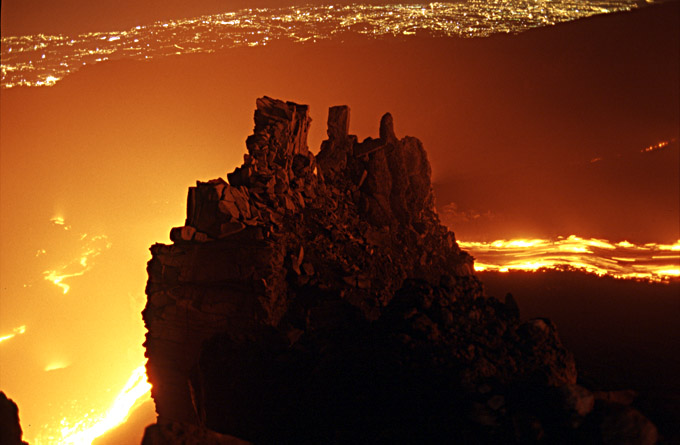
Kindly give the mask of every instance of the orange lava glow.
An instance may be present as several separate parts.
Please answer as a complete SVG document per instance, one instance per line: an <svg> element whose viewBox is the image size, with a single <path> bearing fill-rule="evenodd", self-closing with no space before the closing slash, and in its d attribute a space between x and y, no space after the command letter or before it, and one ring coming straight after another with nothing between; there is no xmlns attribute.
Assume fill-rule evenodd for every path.
<svg viewBox="0 0 680 445"><path fill-rule="evenodd" d="M101 224L83 223L81 214L75 213L70 219L62 215L44 218L30 247L24 247L22 253L27 262L12 275L3 273L3 286L7 276L14 276L13 284L3 287L2 308L5 317L0 332L2 363L0 382L5 392L22 401L20 411L25 440L34 445L69 444L89 444L124 423L132 413L148 423L153 421L147 405L146 411L136 409L150 400L150 385L147 380L143 363L143 326L139 314L143 305L144 262L147 254L143 246L135 252L134 265L130 267L130 251L119 247L120 240L129 241ZM10 318L13 303L22 303L24 309L14 309L15 315ZM14 299L5 298L5 293L20 295ZM140 271L138 276L127 270L133 268ZM142 240L139 245L147 245L153 240ZM103 437L102 443L115 443ZM60 294L63 298L46 298ZM120 276L133 277L121 281Z"/></svg>
<svg viewBox="0 0 680 445"><path fill-rule="evenodd" d="M89 236L86 234L82 234L79 240L85 242L81 253L78 258L54 270L43 271L44 279L61 288L64 294L68 293L71 286L63 282L66 279L81 276L91 269L91 259L99 255L102 251L111 247L106 235ZM55 225L63 226L64 230L70 230L72 226L66 225L64 218L60 217L55 217L50 220ZM45 253L45 250L41 250L38 254Z"/></svg>
<svg viewBox="0 0 680 445"><path fill-rule="evenodd" d="M245 1L208 0L212 7L199 9L199 2L113 2L5 0L2 4L2 74L5 78L0 104L0 388L17 403L25 440L31 444L89 443L125 420L137 406L151 399L144 369L144 308L150 245L168 242L168 230L185 221L187 186L223 176L243 162L244 141L252 131L254 99L265 94L310 105L313 119L308 145L315 153L326 136L327 107L347 103L352 109L350 132L361 138L376 135L378 118L388 110L394 114L398 138L410 134L421 138L429 157L438 202L460 201L446 224L470 241L523 236L537 238L459 243L476 258L477 271L532 270L570 266L602 275L658 281L680 280L680 244L640 244L636 241L674 242L678 237L678 178L677 59L672 43L678 26L674 15L648 10L572 22L549 30L549 25L617 5L638 9L634 0L469 2L377 5L309 6L293 9L278 0L256 9ZM540 23L546 25L520 36L508 35ZM491 34L495 37L462 39L444 36ZM539 239L574 233L583 237ZM466 13L477 6L483 14Z"/></svg>
<svg viewBox="0 0 680 445"><path fill-rule="evenodd" d="M575 269L601 276L609 276L617 278L646 280L656 282L665 282L680 278L680 240L674 244L663 244L649 243L637 245L624 240L617 243L593 238L587 239L572 235L551 240L545 239L525 239L499 240L491 242L471 242L459 241L460 247L467 250L476 258L475 270L480 272L487 271L507 272L512 271L536 271L542 269Z"/></svg>
<svg viewBox="0 0 680 445"><path fill-rule="evenodd" d="M145 371L146 366L142 365L135 369L109 409L102 415L87 416L76 421L67 418L63 418L59 429L56 434L37 438L35 442L37 445L57 443L64 444L89 445L97 438L125 422L133 410L149 399L151 386L148 382Z"/></svg>
<svg viewBox="0 0 680 445"><path fill-rule="evenodd" d="M662 149L668 146L673 142L674 142L678 139L674 138L669 141L663 141L653 145L644 148L639 152L646 153Z"/></svg>
<svg viewBox="0 0 680 445"><path fill-rule="evenodd" d="M65 222L64 218L60 216L55 216L50 220L53 224L63 226L65 230L69 230L70 228L70 226L66 225Z"/></svg>
<svg viewBox="0 0 680 445"><path fill-rule="evenodd" d="M70 364L71 363L62 360L61 361L57 361L49 363L45 368L44 370L47 372L67 368Z"/></svg>
<svg viewBox="0 0 680 445"><path fill-rule="evenodd" d="M13 338L17 335L20 334L24 334L26 331L26 327L27 326L23 325L22 326L15 328L11 334L0 336L0 342L1 342L12 339Z"/></svg>

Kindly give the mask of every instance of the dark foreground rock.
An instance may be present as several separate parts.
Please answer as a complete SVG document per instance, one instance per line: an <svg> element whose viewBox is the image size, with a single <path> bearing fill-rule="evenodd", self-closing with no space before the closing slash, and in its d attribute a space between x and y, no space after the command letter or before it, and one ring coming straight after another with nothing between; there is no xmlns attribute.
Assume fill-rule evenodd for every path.
<svg viewBox="0 0 680 445"><path fill-rule="evenodd" d="M396 136L391 114L381 118L379 138L361 141L349 132L349 107L331 107L328 120L328 137L315 157L305 143L310 121L308 107L265 97L257 100L254 134L247 138L243 165L223 179L200 182L189 190L186 224L171 230L172 245L154 244L148 268L147 305L143 314L148 331L146 343L147 367L159 423L147 430L146 443L213 443L237 438L256 443L517 443L536 441L607 443L611 431L623 431L637 443L653 443L654 427L636 410L596 396L578 384L573 356L562 346L553 323L546 319L520 320L518 307L510 295L503 301L484 296L482 285L473 272L473 258L459 249L453 233L441 225L434 209L428 158L418 138Z"/></svg>
<svg viewBox="0 0 680 445"><path fill-rule="evenodd" d="M26 445L26 442L22 441L22 429L20 425L17 405L0 390L0 444L5 445Z"/></svg>
<svg viewBox="0 0 680 445"><path fill-rule="evenodd" d="M196 425L173 422L165 422L161 424L153 424L147 427L143 438L142 445L165 445L169 444L198 445L247 445L249 442L230 436L221 434Z"/></svg>

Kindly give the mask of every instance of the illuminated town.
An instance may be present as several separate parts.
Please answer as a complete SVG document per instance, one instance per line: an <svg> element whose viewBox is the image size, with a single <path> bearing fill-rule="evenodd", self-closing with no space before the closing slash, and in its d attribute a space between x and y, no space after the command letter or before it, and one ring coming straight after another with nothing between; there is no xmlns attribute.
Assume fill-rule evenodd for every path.
<svg viewBox="0 0 680 445"><path fill-rule="evenodd" d="M388 37L407 38L412 36L449 37L485 37L499 33L519 33L529 29L552 25L593 15L630 10L638 5L632 0L579 1L575 0L535 1L531 0L493 1L472 0L467 2L445 3L375 5L357 4L342 6L306 6L275 9L246 9L234 12L160 22L123 31L93 32L75 36L61 35L4 36L1 43L2 73L1 85L3 89L19 86L50 86L82 67L104 61L122 59L144 60L173 55L196 53L210 53L229 48L264 45L274 41L309 43L333 39L339 41L353 37L379 39Z"/></svg>

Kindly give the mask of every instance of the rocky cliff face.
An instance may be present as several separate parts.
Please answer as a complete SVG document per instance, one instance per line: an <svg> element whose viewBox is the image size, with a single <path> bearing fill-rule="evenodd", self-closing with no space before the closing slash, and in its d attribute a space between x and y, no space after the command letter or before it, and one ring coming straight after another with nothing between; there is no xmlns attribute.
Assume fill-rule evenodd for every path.
<svg viewBox="0 0 680 445"><path fill-rule="evenodd" d="M328 118L328 137L315 157L307 148L306 137L310 122L308 107L265 97L257 100L254 134L247 138L243 165L222 179L200 182L189 190L186 224L171 230L172 245L154 244L148 268L147 303L143 316L148 330L146 342L147 370L160 421L147 431L145 443L238 443L238 439L260 443L492 442L572 438L594 431L580 426L594 404L592 394L577 385L574 359L561 345L554 324L541 318L522 323L512 297L503 302L483 296L482 285L473 273L473 259L457 247L454 234L441 225L433 206L429 161L418 138L396 138L390 114L382 117L379 138L360 141L349 133L349 107L331 107Z"/></svg>

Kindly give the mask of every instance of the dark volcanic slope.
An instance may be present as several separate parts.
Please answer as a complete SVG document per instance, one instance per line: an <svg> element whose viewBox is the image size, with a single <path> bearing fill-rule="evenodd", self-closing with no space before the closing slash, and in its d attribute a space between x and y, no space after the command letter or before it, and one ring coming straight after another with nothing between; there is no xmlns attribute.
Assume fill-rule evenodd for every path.
<svg viewBox="0 0 680 445"><path fill-rule="evenodd" d="M433 206L429 161L418 138L396 138L389 113L380 120L380 138L361 141L349 133L349 108L332 106L329 113L327 138L316 157L307 149L308 107L265 97L257 100L254 134L248 138L244 164L224 179L200 182L189 190L186 225L171 230L172 245L154 245L149 265L148 302L143 314L147 329L147 370L160 420L147 430L145 443L229 443L230 435L258 443L328 443L519 442L544 438L551 441L594 440L603 436L615 440L621 432L654 440L656 428L634 409L608 401L595 405L593 393L577 385L573 357L562 347L553 324L544 318L521 323L515 302L482 297L481 284L472 272L472 258L458 248L453 234L441 225Z"/></svg>

